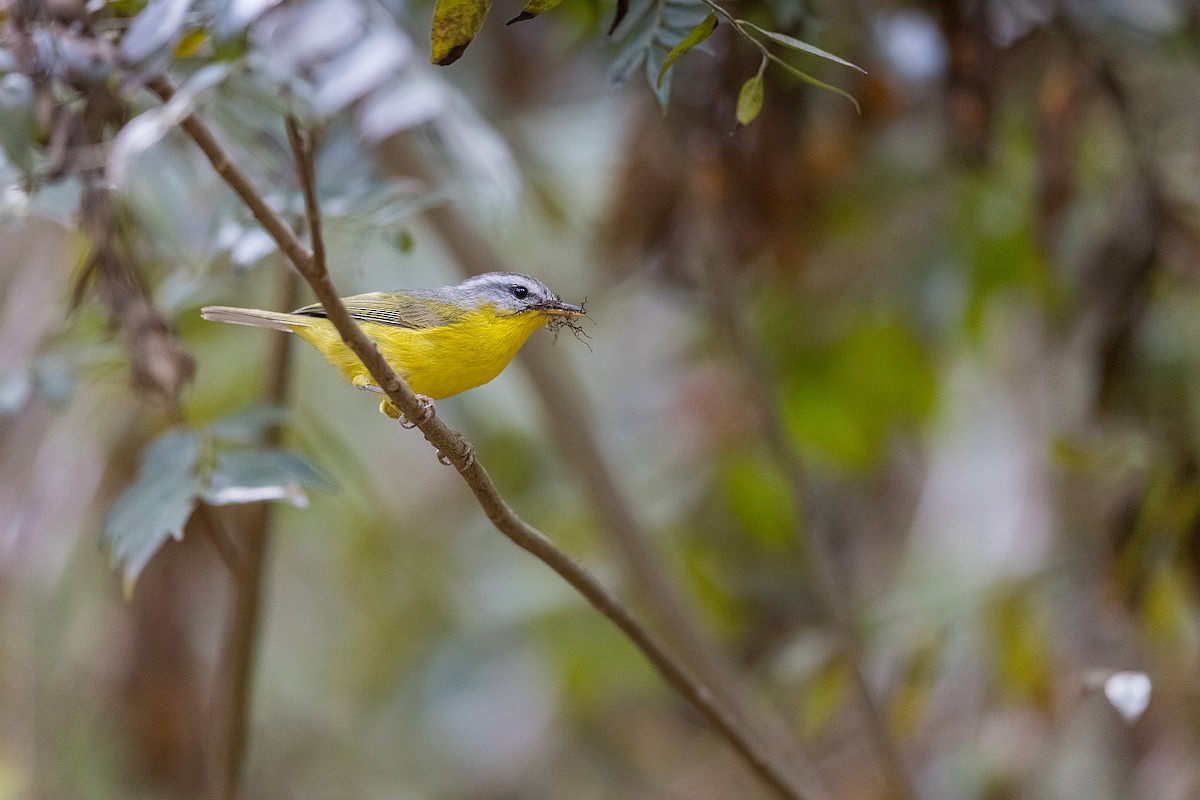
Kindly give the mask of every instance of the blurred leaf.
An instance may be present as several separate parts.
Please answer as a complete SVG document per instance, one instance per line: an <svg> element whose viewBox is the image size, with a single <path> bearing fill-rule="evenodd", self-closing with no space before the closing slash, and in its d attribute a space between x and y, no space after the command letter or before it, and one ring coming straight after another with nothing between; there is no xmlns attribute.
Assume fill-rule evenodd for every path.
<svg viewBox="0 0 1200 800"><path fill-rule="evenodd" d="M327 489L333 489L333 483L305 459L295 453L280 449L258 449L254 450L238 450L219 453L207 487L203 492L204 499L211 504L220 505L275 500L282 500L300 508L307 507L308 499L302 487L304 485Z"/></svg>
<svg viewBox="0 0 1200 800"><path fill-rule="evenodd" d="M658 97L661 109L665 110L669 101L672 74L669 70L660 82L659 77L669 53L683 41L709 14L709 8L698 0L631 0L629 14L624 17L615 36L620 42L618 52L610 69L609 79L612 84L623 84L644 62L648 81Z"/></svg>
<svg viewBox="0 0 1200 800"><path fill-rule="evenodd" d="M737 24L742 27L749 27L778 43L795 50L811 54L851 68L865 74L867 71L850 62L828 52L790 36L761 28L753 23L745 20L738 20Z"/></svg>
<svg viewBox="0 0 1200 800"><path fill-rule="evenodd" d="M27 75L13 72L0 76L0 143L8 160L27 174L33 167L32 160L37 131L33 106L34 94L32 81Z"/></svg>
<svg viewBox="0 0 1200 800"><path fill-rule="evenodd" d="M146 564L168 538L182 539L183 529L195 506L202 484L196 470L201 445L191 430L173 429L156 438L146 449L135 481L119 496L110 509L102 539L110 551L113 565L122 569L125 597L131 597L136 579Z"/></svg>
<svg viewBox="0 0 1200 800"><path fill-rule="evenodd" d="M1151 577L1141 604L1141 611L1143 631L1150 643L1165 651L1186 652L1189 658L1195 658L1195 652L1200 645L1200 626L1197 622L1199 615L1192 598L1196 596L1195 587L1181 568L1166 564L1159 567Z"/></svg>
<svg viewBox="0 0 1200 800"><path fill-rule="evenodd" d="M937 379L921 343L904 320L870 317L856 322L842 337L825 345L791 354L784 383L784 418L793 437L848 467L866 468L877 460L895 428L922 419L933 405Z"/></svg>
<svg viewBox="0 0 1200 800"><path fill-rule="evenodd" d="M182 38L183 28L192 0L152 0L131 22L125 35L122 40L122 55L129 62L141 62L158 52L171 47Z"/></svg>
<svg viewBox="0 0 1200 800"><path fill-rule="evenodd" d="M736 638L744 628L748 614L748 601L771 592L776 577L763 570L752 549L738 546L736 552L730 553L730 541L721 541L711 538L681 535L677 550L690 595L694 597L697 609L713 632L719 636Z"/></svg>
<svg viewBox="0 0 1200 800"><path fill-rule="evenodd" d="M1130 534L1122 544L1116 565L1115 580L1131 600L1143 595L1143 604L1152 603L1155 591L1168 591L1157 600L1168 604L1155 612L1155 618L1164 623L1174 616L1168 611L1171 579L1164 578L1161 573L1169 568L1171 557L1193 533L1200 514L1200 484L1190 477L1179 476L1173 465L1160 463L1143 478L1144 483ZM1167 580L1167 584L1156 584L1161 580Z"/></svg>
<svg viewBox="0 0 1200 800"><path fill-rule="evenodd" d="M237 0L223 5L223 12L219 18L219 33L224 36L231 37L241 33L246 27L268 9L280 3L282 0Z"/></svg>
<svg viewBox="0 0 1200 800"><path fill-rule="evenodd" d="M529 0L519 14L507 22L506 24L510 25L516 22L527 20L546 12L561 4L562 0Z"/></svg>
<svg viewBox="0 0 1200 800"><path fill-rule="evenodd" d="M398 132L426 122L443 113L448 107L447 93L444 86L420 70L406 70L397 75L387 87L373 93L363 102L359 118L360 129L366 137L373 140L379 140Z"/></svg>
<svg viewBox="0 0 1200 800"><path fill-rule="evenodd" d="M633 648L624 645L618 632L599 615L572 611L565 611L553 614L545 614L534 621L536 630L544 643L547 656L551 659L562 686L562 701L570 711L590 716L603 714L611 706L614 697L636 692L651 695L661 691L661 683L646 660Z"/></svg>
<svg viewBox="0 0 1200 800"><path fill-rule="evenodd" d="M764 97L764 80L762 70L760 72L745 82L739 92L736 109L737 121L744 126L750 124L758 115L762 109Z"/></svg>
<svg viewBox="0 0 1200 800"><path fill-rule="evenodd" d="M312 100L313 109L318 115L329 116L386 82L395 80L397 72L409 60L412 46L407 38L391 27L378 26L352 46L321 67Z"/></svg>
<svg viewBox="0 0 1200 800"><path fill-rule="evenodd" d="M1036 222L1031 210L1037 206L1030 195L1030 186L1036 182L1021 173L1030 166L1010 165L1004 169L978 173L964 184L955 228L972 282L964 323L969 332L976 333L981 329L985 313L997 295L1018 294L1040 302L1046 309L1054 309L1061 291L1054 285L1052 274L1036 235Z"/></svg>
<svg viewBox="0 0 1200 800"><path fill-rule="evenodd" d="M415 248L416 243L415 238L411 230L406 227L396 232L395 237L395 246L397 250L405 254L411 254Z"/></svg>
<svg viewBox="0 0 1200 800"><path fill-rule="evenodd" d="M144 9L147 4L147 0L106 0L104 8L119 17L130 17Z"/></svg>
<svg viewBox="0 0 1200 800"><path fill-rule="evenodd" d="M494 479L504 490L506 495L519 496L526 492L544 487L545 470L544 447L536 438L514 428L487 425L474 437L476 446L484 462L488 464Z"/></svg>
<svg viewBox="0 0 1200 800"><path fill-rule="evenodd" d="M661 88L664 76L678 58L694 47L708 38L718 25L717 15L711 13L700 23L677 45L669 52L659 70L656 87Z"/></svg>
<svg viewBox="0 0 1200 800"><path fill-rule="evenodd" d="M481 28L491 6L491 0L436 0L433 17L431 35L432 48L431 53L431 63L444 66L456 62Z"/></svg>
<svg viewBox="0 0 1200 800"><path fill-rule="evenodd" d="M765 550L778 553L792 548L797 544L799 525L795 515L790 488L780 472L764 459L743 455L730 460L725 466L721 482L731 514L742 529L756 538Z"/></svg>
<svg viewBox="0 0 1200 800"><path fill-rule="evenodd" d="M946 641L944 636L925 635L913 642L901 679L896 684L888 704L888 720L890 729L901 737L905 737L918 726L927 708L942 667Z"/></svg>
<svg viewBox="0 0 1200 800"><path fill-rule="evenodd" d="M816 670L804 687L799 711L801 728L807 738L811 739L823 732L844 705L850 685L850 673L840 658L832 657Z"/></svg>
<svg viewBox="0 0 1200 800"><path fill-rule="evenodd" d="M111 147L108 170L113 182L119 186L124 183L130 165L136 158L163 138L171 128L172 124L163 107L153 107L128 121L117 134Z"/></svg>
<svg viewBox="0 0 1200 800"><path fill-rule="evenodd" d="M1050 637L1045 620L1034 601L1017 588L1001 595L988 609L991 634L990 639L994 648L994 665L1000 686L1009 694L1034 700L1043 705L1051 703L1055 669Z"/></svg>
<svg viewBox="0 0 1200 800"><path fill-rule="evenodd" d="M194 55L201 45L208 41L209 35L205 29L201 28L196 28L184 35L176 45L173 52L173 56L178 59L184 59Z"/></svg>
<svg viewBox="0 0 1200 800"><path fill-rule="evenodd" d="M329 59L345 51L370 28L377 27L379 23L371 20L364 5L350 0L319 0L309 3L284 5L261 20L249 30L253 49L268 60L263 66L269 73L285 81L314 69Z"/></svg>
<svg viewBox="0 0 1200 800"><path fill-rule="evenodd" d="M197 97L224 82L234 72L234 64L218 62L206 65L198 70L179 87L173 97L165 105L150 108L132 119L123 126L114 138L108 164L108 170L113 182L119 185L123 182L131 164L137 157L156 144L181 121L194 111Z"/></svg>

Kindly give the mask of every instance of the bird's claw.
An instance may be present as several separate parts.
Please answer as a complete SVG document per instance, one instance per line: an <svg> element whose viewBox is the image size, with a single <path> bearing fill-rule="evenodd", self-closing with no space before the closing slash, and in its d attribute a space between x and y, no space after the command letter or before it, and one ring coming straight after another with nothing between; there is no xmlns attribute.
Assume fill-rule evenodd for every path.
<svg viewBox="0 0 1200 800"><path fill-rule="evenodd" d="M416 395L422 409L421 416L413 420L408 419L388 398L381 399L380 408L381 412L393 419L398 420L403 428L412 429L424 423L434 416L435 412L434 402L431 398L421 395Z"/></svg>
<svg viewBox="0 0 1200 800"><path fill-rule="evenodd" d="M440 463L447 466L455 466L459 471L464 473L474 465L475 461L475 450L473 445L467 444L462 467L457 467L446 452L438 449L437 458Z"/></svg>

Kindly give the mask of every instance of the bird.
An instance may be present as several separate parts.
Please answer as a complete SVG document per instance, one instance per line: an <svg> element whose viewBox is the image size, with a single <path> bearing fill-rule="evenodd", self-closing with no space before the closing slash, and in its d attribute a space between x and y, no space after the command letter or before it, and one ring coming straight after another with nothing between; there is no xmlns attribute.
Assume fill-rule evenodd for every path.
<svg viewBox="0 0 1200 800"><path fill-rule="evenodd" d="M408 383L431 414L434 401L449 397L489 382L504 369L532 333L540 327L575 326L573 320L587 313L582 306L565 303L540 280L516 272L492 272L473 276L457 284L435 288L367 293L341 298L349 313L378 345L384 358ZM223 306L208 306L201 309L203 319L292 332L309 342L357 388L383 393L360 360L343 341L320 304L311 304L289 313ZM386 396L381 400L380 411L411 426Z"/></svg>

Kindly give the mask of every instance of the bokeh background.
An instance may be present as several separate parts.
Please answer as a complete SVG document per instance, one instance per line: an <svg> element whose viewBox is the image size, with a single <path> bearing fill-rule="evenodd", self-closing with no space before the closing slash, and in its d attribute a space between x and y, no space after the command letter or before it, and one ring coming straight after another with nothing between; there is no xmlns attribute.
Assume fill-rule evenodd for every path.
<svg viewBox="0 0 1200 800"><path fill-rule="evenodd" d="M272 203L300 225L302 206L282 118L289 111L319 126L317 168L332 274L341 293L453 283L472 270L513 269L536 275L573 303L587 299L586 339L540 331L511 368L489 385L437 404L439 416L468 437L513 508L604 579L779 751L817 798L923 797L1182 800L1200 795L1200 472L1196 461L1200 385L1200 8L1186 0L735 2L730 12L819 46L867 70L775 49L791 63L851 94L861 106L769 66L762 115L743 128L733 115L740 85L758 69L759 53L726 24L676 64L665 113L642 67L613 85L653 35L670 44L708 12L690 0L632 2L631 22L609 37L610 4L571 0L541 18L505 27L520 6L501 2L457 64L428 66L430 4L389 0L193 3L164 40L143 29L132 67L166 71ZM107 77L130 122L82 145L57 175L43 90L15 65L14 5L8 12L0 94L4 184L0 246L0 799L208 797L233 583L197 516L147 563L128 601L100 539L111 504L133 481L146 443L180 424L199 431L262 404L271 333L201 321L206 303L278 308L283 260L150 93ZM544 567L494 532L456 473L299 342L287 388L284 442L328 478L302 508L276 504L265 564L243 796L259 798L766 798L759 782L609 624ZM90 253L82 174L99 163L107 171L124 255L170 330L137 328L105 284L78 280ZM75 38L119 41L142 4L53 2L30 14L52 58L71 60ZM228 505L216 510L237 539L262 511ZM190 355L195 374L174 400L172 389Z"/></svg>

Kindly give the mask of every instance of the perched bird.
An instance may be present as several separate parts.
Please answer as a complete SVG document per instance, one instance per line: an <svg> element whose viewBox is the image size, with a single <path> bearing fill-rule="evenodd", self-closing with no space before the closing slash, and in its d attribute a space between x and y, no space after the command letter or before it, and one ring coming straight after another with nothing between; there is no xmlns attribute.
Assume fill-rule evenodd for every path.
<svg viewBox="0 0 1200 800"><path fill-rule="evenodd" d="M586 313L582 307L565 303L542 282L520 273L494 272L472 277L456 285L436 288L370 293L343 298L343 304L369 337L377 342L384 357L418 395L435 401L486 383L499 375L534 330L544 325L572 325L572 320ZM343 342L320 304L313 304L289 313L211 305L202 309L203 319L295 332L315 347L358 388L382 393L360 360ZM379 408L389 416L400 419L400 411L385 397Z"/></svg>

